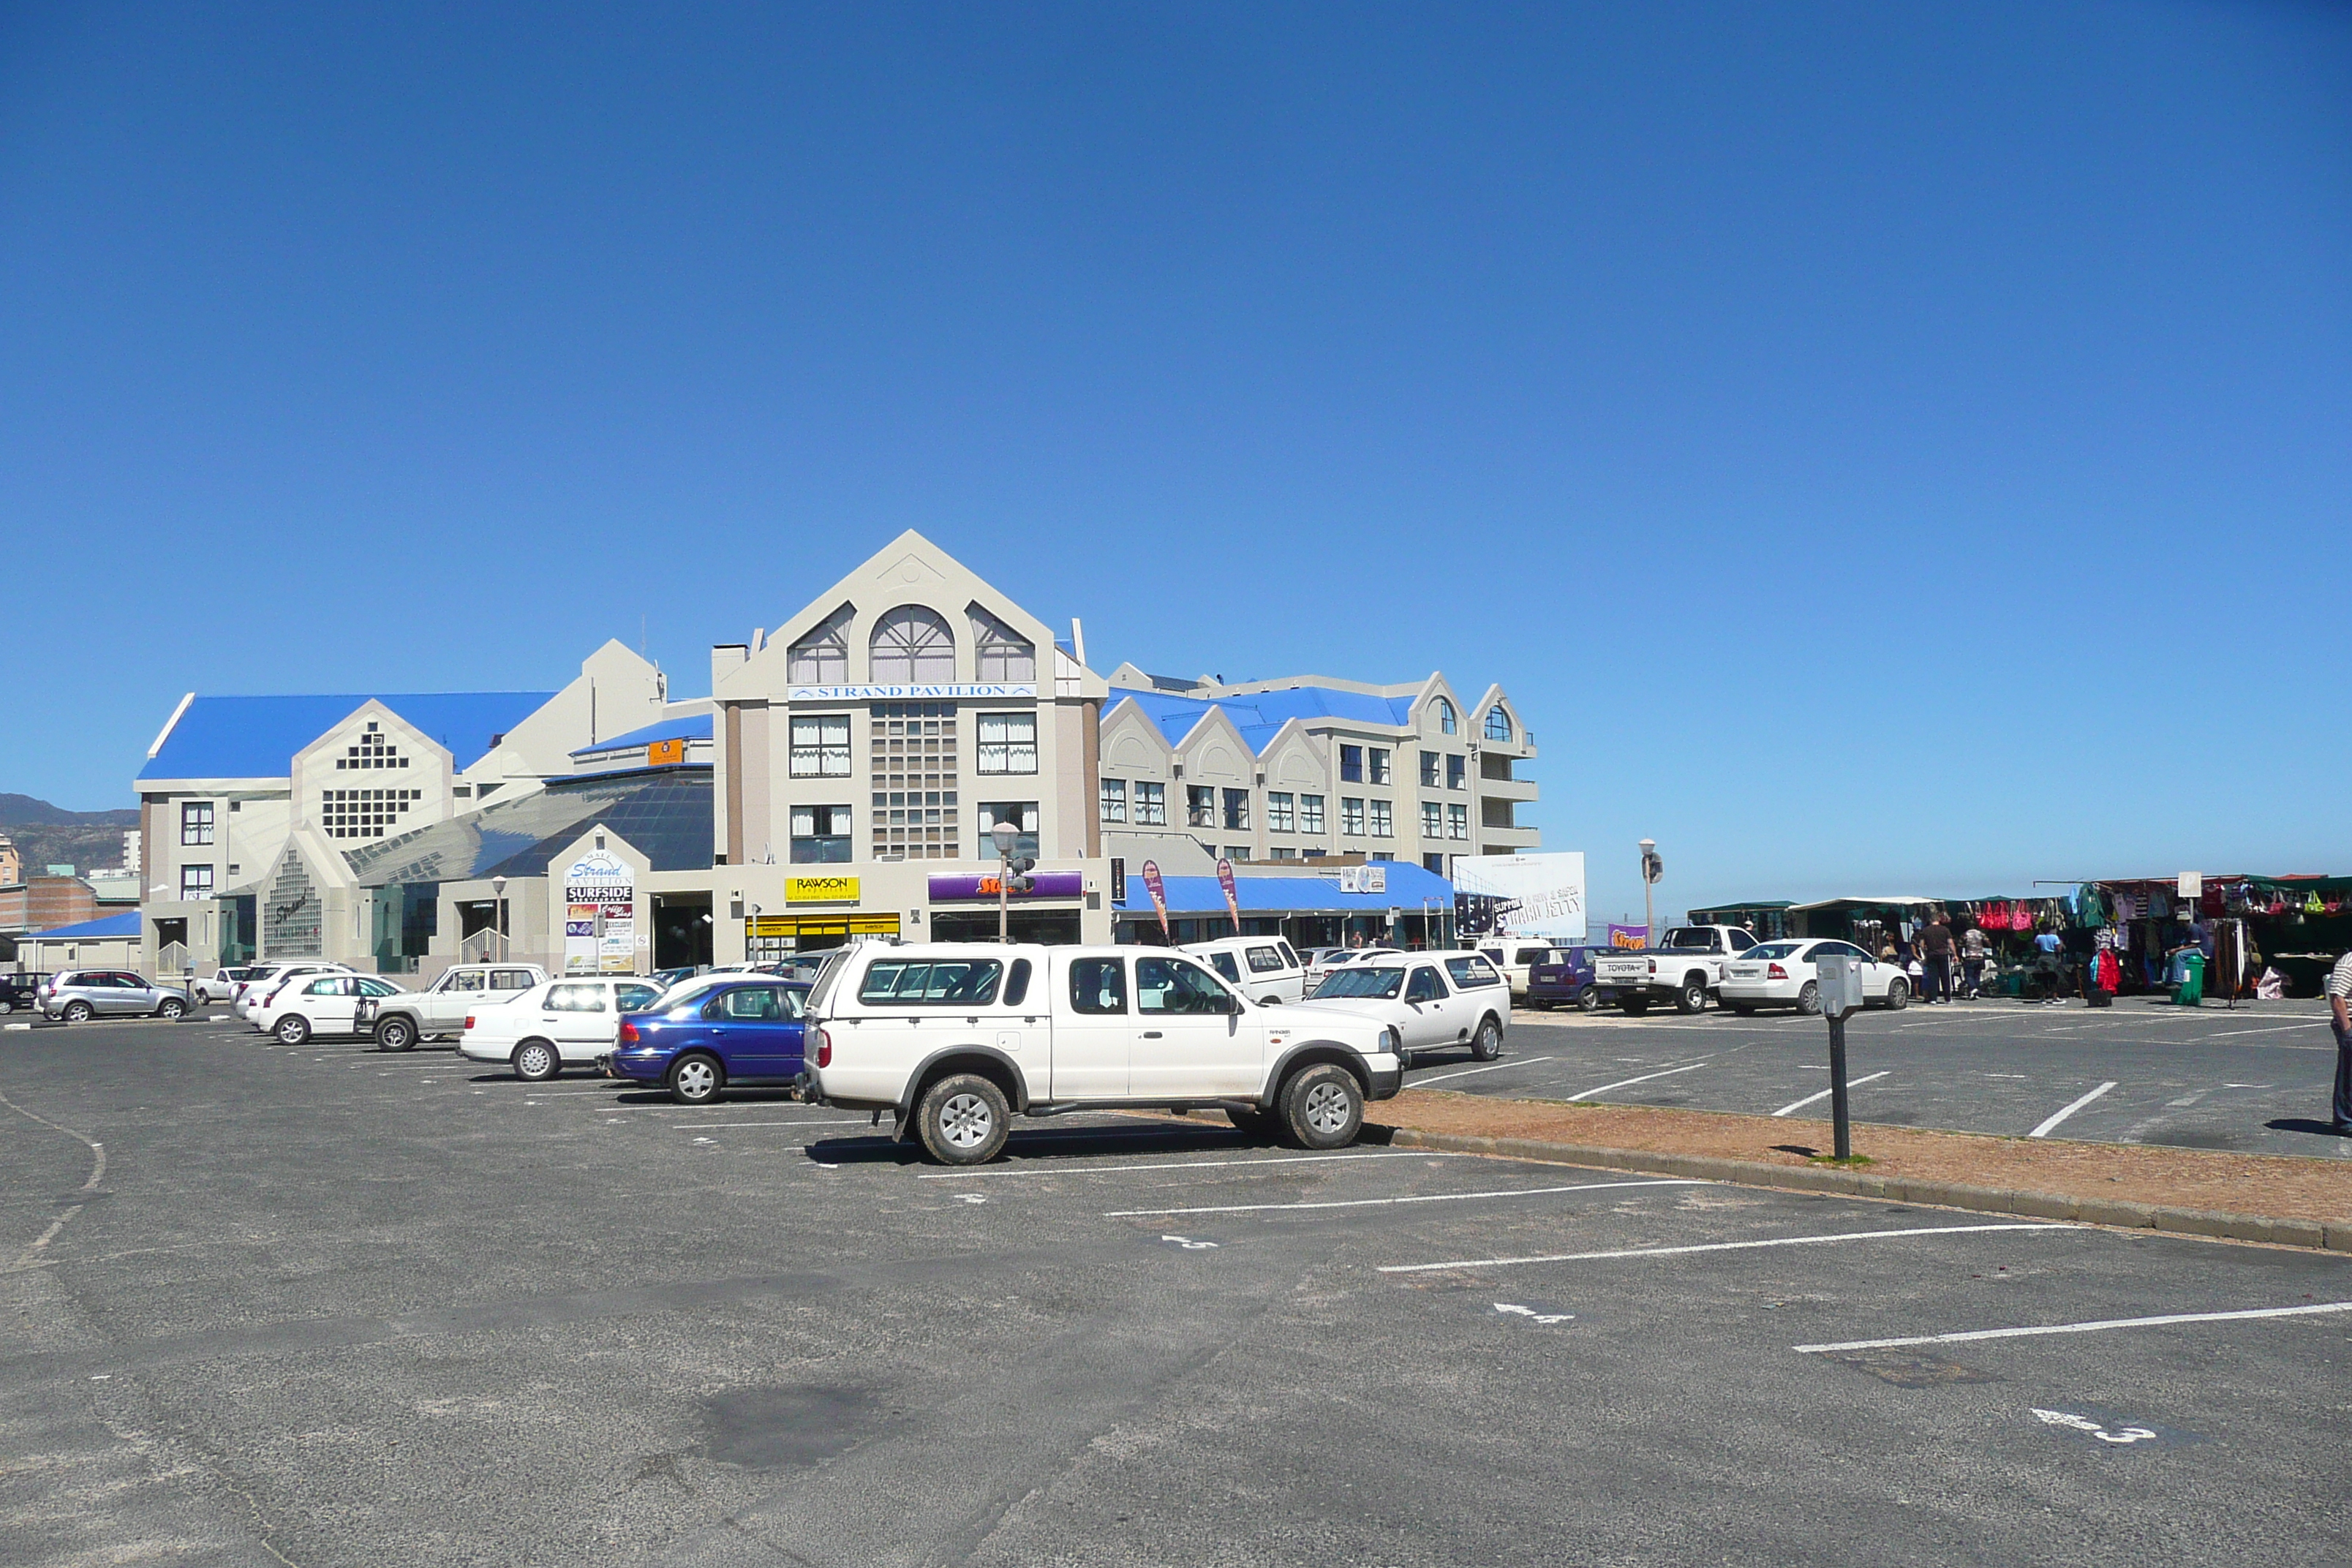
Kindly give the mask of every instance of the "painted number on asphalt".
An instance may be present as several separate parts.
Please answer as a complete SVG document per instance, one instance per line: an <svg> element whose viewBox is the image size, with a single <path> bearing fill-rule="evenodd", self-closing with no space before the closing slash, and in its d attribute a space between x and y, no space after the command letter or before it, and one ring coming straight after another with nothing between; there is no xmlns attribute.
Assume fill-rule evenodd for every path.
<svg viewBox="0 0 2352 1568"><path fill-rule="evenodd" d="M1547 1312L1529 1306L1513 1303L1495 1302L1493 1306L1496 1313L1524 1317L1538 1324L1548 1325L1572 1321L1574 1315L1563 1312Z"/></svg>
<svg viewBox="0 0 2352 1568"><path fill-rule="evenodd" d="M1191 1239L1180 1236L1162 1234L1160 1238L1162 1242L1172 1243L1185 1250L1214 1249L1220 1245L1213 1241Z"/></svg>
<svg viewBox="0 0 2352 1568"><path fill-rule="evenodd" d="M2153 1430L2139 1426L2119 1426L2112 1430L2102 1423L2080 1415L2035 1407L2032 1413L2044 1424L2079 1432L2108 1444L2125 1446L2156 1439L2158 1435Z"/></svg>
<svg viewBox="0 0 2352 1568"><path fill-rule="evenodd" d="M986 1202L985 1194L975 1193L955 1194L956 1200L971 1205L979 1205Z"/></svg>

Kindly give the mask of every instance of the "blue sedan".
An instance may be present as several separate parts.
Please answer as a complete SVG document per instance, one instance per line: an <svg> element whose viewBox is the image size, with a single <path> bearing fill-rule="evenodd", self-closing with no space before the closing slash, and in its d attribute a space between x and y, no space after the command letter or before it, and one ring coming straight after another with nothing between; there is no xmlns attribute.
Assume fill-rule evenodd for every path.
<svg viewBox="0 0 2352 1568"><path fill-rule="evenodd" d="M621 1022L615 1049L598 1063L607 1076L666 1088L677 1103L695 1107L714 1102L728 1085L789 1085L803 1071L806 984L747 973L696 991L670 1005L660 1003Z"/></svg>

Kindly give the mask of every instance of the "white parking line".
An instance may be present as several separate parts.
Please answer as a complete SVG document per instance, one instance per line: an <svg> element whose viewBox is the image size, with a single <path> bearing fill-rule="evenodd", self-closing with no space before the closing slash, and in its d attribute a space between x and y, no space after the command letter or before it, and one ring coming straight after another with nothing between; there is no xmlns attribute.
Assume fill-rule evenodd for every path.
<svg viewBox="0 0 2352 1568"><path fill-rule="evenodd" d="M2063 1107L2034 1128L2027 1136L2037 1139L2044 1137L2077 1111L2095 1101L2117 1086L2116 1081L2109 1080Z"/></svg>
<svg viewBox="0 0 2352 1568"><path fill-rule="evenodd" d="M1459 1268L1681 1255L1936 1235L2008 1231L2062 1231L2086 1227L2068 1223L2015 1223L1851 1232L1749 1241L1661 1247L1621 1249L1574 1254L1532 1256L1380 1267L1379 1272L1409 1272Z"/></svg>
<svg viewBox="0 0 2352 1568"><path fill-rule="evenodd" d="M2260 1028L2214 1032L2199 1037L2206 1039L2231 1037L2266 1033L2315 1029L2324 1021L2315 1017L2308 1022Z"/></svg>
<svg viewBox="0 0 2352 1568"><path fill-rule="evenodd" d="M1832 1087L1805 1097L1771 1113L1773 1117L1784 1117L1798 1110L1830 1097L1834 1091ZM1858 1079L1849 1079L1848 1089L1877 1080L1890 1075L1888 1071L1882 1071Z"/></svg>
<svg viewBox="0 0 2352 1568"><path fill-rule="evenodd" d="M2352 1300L2281 1308L2172 1314L2051 1325L2009 1328L1791 1347L1799 1353L1821 1353L2085 1332L2198 1322L2240 1321L2345 1312L2352 1310Z"/></svg>
<svg viewBox="0 0 2352 1568"><path fill-rule="evenodd" d="M1029 1167L997 1170L919 1173L918 1180L962 1180L1004 1176L1076 1173L1120 1173L1160 1171L1397 1158L1448 1158L1471 1156L1452 1152L1415 1151L1377 1152L1143 1164Z"/></svg>
<svg viewBox="0 0 2352 1568"><path fill-rule="evenodd" d="M1421 1079L1408 1080L1407 1087L1419 1087L1433 1082L1517 1066L1523 1066L1557 1059L1549 1055L1529 1058L1518 1059Z"/></svg>
<svg viewBox="0 0 2352 1568"><path fill-rule="evenodd" d="M1579 1100L1589 1100L1612 1090L1656 1079L1689 1071L1709 1065L1706 1060L1613 1082L1579 1092L1569 1098Z"/></svg>
<svg viewBox="0 0 2352 1568"><path fill-rule="evenodd" d="M1305 1203L1246 1205L1108 1211L1102 1217L1158 1216L1259 1212L1318 1210L1513 1197L1630 1187L1660 1187L1693 1184L1712 1184L1697 1178L1611 1182L1527 1189L1499 1190L1400 1197Z"/></svg>

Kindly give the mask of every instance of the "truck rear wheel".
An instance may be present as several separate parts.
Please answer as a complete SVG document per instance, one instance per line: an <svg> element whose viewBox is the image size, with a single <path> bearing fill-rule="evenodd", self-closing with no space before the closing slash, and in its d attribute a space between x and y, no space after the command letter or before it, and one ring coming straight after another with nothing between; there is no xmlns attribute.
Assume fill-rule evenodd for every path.
<svg viewBox="0 0 2352 1568"><path fill-rule="evenodd" d="M936 1161L948 1165L978 1165L998 1157L1009 1136L1010 1106L1001 1087L977 1073L957 1073L940 1079L928 1089L919 1101L916 1119L919 1135L925 1149Z"/></svg>
<svg viewBox="0 0 2352 1568"><path fill-rule="evenodd" d="M1675 994L1676 1012L1685 1015L1695 1015L1703 1011L1706 998L1706 988L1703 978L1687 978Z"/></svg>
<svg viewBox="0 0 2352 1568"><path fill-rule="evenodd" d="M1292 1076L1279 1095L1283 1130L1297 1147L1313 1150L1338 1149L1352 1144L1361 1128L1363 1102L1361 1089L1354 1077L1344 1068L1328 1062L1311 1065Z"/></svg>

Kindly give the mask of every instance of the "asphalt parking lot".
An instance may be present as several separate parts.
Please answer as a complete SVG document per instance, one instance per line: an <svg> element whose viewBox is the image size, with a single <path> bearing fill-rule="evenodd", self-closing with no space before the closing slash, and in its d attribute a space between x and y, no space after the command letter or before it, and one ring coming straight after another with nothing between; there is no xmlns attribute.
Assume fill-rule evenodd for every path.
<svg viewBox="0 0 2352 1568"><path fill-rule="evenodd" d="M693 1111L575 1075L533 1089L438 1050L390 1058L325 1041L294 1050L219 1026L120 1024L0 1035L0 1248L13 1340L0 1358L0 1560L14 1563L2009 1563L2081 1555L2178 1564L2352 1561L2341 1436L2352 1407L2352 1262L2338 1257L1377 1147L1318 1157L1252 1143L1223 1128L1098 1118L1023 1125L1004 1163L968 1173L925 1167L851 1117L761 1094Z"/></svg>
<svg viewBox="0 0 2352 1568"><path fill-rule="evenodd" d="M2189 1009L2126 998L2105 1009L1990 1002L1866 1011L1847 1026L1852 1115L1860 1122L2271 1153L2352 1158L2352 1142L2329 1131L2328 1099L2336 1055L2324 1003L2303 1001ZM1745 1017L1712 1009L1692 1017L1659 1011L1643 1018L1521 1009L1507 1036L1505 1061L1481 1066L1461 1050L1426 1058L1408 1083L1507 1097L1630 1103L1827 1120L1827 1022L1780 1012Z"/></svg>

